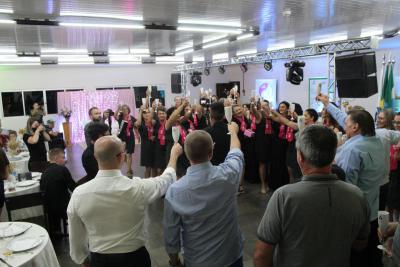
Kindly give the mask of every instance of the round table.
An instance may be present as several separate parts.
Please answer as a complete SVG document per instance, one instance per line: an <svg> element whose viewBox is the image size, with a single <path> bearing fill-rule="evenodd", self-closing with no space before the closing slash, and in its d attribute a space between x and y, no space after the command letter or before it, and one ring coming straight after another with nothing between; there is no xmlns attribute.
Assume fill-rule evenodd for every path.
<svg viewBox="0 0 400 267"><path fill-rule="evenodd" d="M6 261L10 265L14 267L18 266L29 267L41 267L45 266L58 267L60 266L57 257L50 239L46 230L42 227L36 224L29 223L23 222L12 222L12 224L16 224L20 225L24 227L30 227L27 231L17 236L6 238L0 239L0 257ZM9 256L5 256L5 254L8 255L9 250L6 248L7 244L13 240L16 240L20 238L25 238L28 237L37 237L43 240L40 245L27 251L23 252L17 252L13 253ZM0 223L0 230L9 227L11 223L5 222ZM0 266L5 266L5 264L0 262Z"/></svg>
<svg viewBox="0 0 400 267"><path fill-rule="evenodd" d="M35 180L38 181L34 184L30 186L24 187L20 187L16 186L14 191L9 191L7 187L8 187L8 183L9 182L5 181L5 198L21 195L39 192L40 190L40 176L37 177L35 177L31 180ZM42 216L43 214L43 210L42 206L37 206L33 207L27 208L11 211L13 220L20 220L28 218ZM6 209L6 206L4 206L1 213L0 219L4 222L4 221L8 221L8 217Z"/></svg>

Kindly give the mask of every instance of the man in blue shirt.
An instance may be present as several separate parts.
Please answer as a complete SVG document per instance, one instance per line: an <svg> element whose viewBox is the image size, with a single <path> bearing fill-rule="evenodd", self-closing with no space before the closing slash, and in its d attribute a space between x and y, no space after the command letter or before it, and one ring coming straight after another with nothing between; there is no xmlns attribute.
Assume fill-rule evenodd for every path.
<svg viewBox="0 0 400 267"><path fill-rule="evenodd" d="M240 148L240 143L237 136L238 130L237 124L231 123L228 127L231 134L231 148L224 162L217 166L213 166L210 161L213 155L213 142L211 136L206 132L201 130L190 133L185 142L185 152L191 164L185 176L170 186L165 197L164 214L164 234L166 250L170 257L170 266L181 266L178 254L182 246L184 250L184 262L186 267L226 267L243 267L242 257L243 241L238 222L236 196L242 171L244 167L244 158Z"/></svg>
<svg viewBox="0 0 400 267"><path fill-rule="evenodd" d="M376 135L374 121L371 115L365 110L350 110L347 115L331 104L326 96L322 95L318 97L324 104L327 108L327 110L344 129L348 139L342 146L337 149L335 160L336 164L342 168L346 174L346 181L359 187L363 192L368 202L370 209L370 219L371 229L377 229L378 225L377 221L379 206L379 192L380 184L386 174L388 166L385 153L390 153L384 149L385 147L380 139ZM368 245L366 249L360 253L356 251L352 253L352 266L373 267L377 267L382 266L382 254L377 248L379 241L377 231L371 230Z"/></svg>

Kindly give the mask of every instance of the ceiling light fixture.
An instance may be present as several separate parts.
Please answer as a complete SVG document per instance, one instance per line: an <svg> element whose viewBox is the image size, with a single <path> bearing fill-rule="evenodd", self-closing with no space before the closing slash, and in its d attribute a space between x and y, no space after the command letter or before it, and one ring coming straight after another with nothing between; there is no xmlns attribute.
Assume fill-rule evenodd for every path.
<svg viewBox="0 0 400 267"><path fill-rule="evenodd" d="M221 45L226 44L230 41L228 40L224 40L216 42L215 42L204 44L203 44L202 48L205 49Z"/></svg>
<svg viewBox="0 0 400 267"><path fill-rule="evenodd" d="M0 24L16 24L16 21L12 20L0 19Z"/></svg>
<svg viewBox="0 0 400 267"><path fill-rule="evenodd" d="M331 42L342 41L347 40L347 34L342 34L344 35L335 35L331 37L329 37L318 39L311 40L309 43L310 45L317 44L329 43Z"/></svg>
<svg viewBox="0 0 400 267"><path fill-rule="evenodd" d="M187 48L189 49L185 49L178 51L176 51L175 54L176 56L183 55L189 53L191 53L195 50L192 48Z"/></svg>
<svg viewBox="0 0 400 267"><path fill-rule="evenodd" d="M0 11L0 13L11 14L13 14L14 13L12 9L7 9L1 8Z"/></svg>
<svg viewBox="0 0 400 267"><path fill-rule="evenodd" d="M254 36L256 36L252 33L246 33L248 34L244 34L237 37L236 40L242 40L250 38Z"/></svg>
<svg viewBox="0 0 400 267"><path fill-rule="evenodd" d="M257 54L257 49L251 49L247 50L241 50L236 53L236 56L240 56L247 55Z"/></svg>
<svg viewBox="0 0 400 267"><path fill-rule="evenodd" d="M129 49L130 53L137 54L150 54L150 53L149 49L145 48L146 49Z"/></svg>
<svg viewBox="0 0 400 267"><path fill-rule="evenodd" d="M112 65L139 65L143 63L140 61L111 61L111 59L109 64Z"/></svg>
<svg viewBox="0 0 400 267"><path fill-rule="evenodd" d="M365 28L367 29L362 29L360 36L360 37L364 38L362 37L367 37L381 35L383 34L383 29L377 29Z"/></svg>
<svg viewBox="0 0 400 267"><path fill-rule="evenodd" d="M219 60L227 60L229 58L229 54L227 53L222 53L218 54L214 54L212 57L213 62L214 61Z"/></svg>
<svg viewBox="0 0 400 267"><path fill-rule="evenodd" d="M80 54L85 55L88 53L87 49L65 49L47 48L42 48L41 51L42 54Z"/></svg>
<svg viewBox="0 0 400 267"><path fill-rule="evenodd" d="M240 34L244 31L242 29L234 28L230 28L212 27L205 27L187 26L178 26L177 29L179 31L183 31L200 32L204 32L223 33Z"/></svg>
<svg viewBox="0 0 400 267"><path fill-rule="evenodd" d="M86 17L103 18L120 19L125 20L142 21L143 19L143 17L142 16L126 15L121 15L102 13L93 13L65 11L60 11L60 16L82 17Z"/></svg>
<svg viewBox="0 0 400 267"><path fill-rule="evenodd" d="M289 42L285 42L273 44L270 46L268 46L267 51L272 51L285 49L294 48L295 46L295 42L293 41L287 41Z"/></svg>
<svg viewBox="0 0 400 267"><path fill-rule="evenodd" d="M11 54L15 55L16 53L16 49L14 48L0 48L0 54Z"/></svg>
<svg viewBox="0 0 400 267"><path fill-rule="evenodd" d="M92 23L86 23L66 22L60 22L59 24L60 26L69 27L75 27L94 28L110 28L129 29L144 29L145 27L144 25L134 24L112 24Z"/></svg>
<svg viewBox="0 0 400 267"><path fill-rule="evenodd" d="M178 22L180 24L189 24L208 25L220 26L237 27L241 27L241 23L240 22L226 21L220 21L202 20L183 19L179 19Z"/></svg>

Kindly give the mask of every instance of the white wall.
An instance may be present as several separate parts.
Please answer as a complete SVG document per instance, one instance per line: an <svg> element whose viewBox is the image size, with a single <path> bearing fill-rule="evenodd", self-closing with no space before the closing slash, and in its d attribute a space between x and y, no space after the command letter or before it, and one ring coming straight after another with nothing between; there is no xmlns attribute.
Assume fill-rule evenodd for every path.
<svg viewBox="0 0 400 267"><path fill-rule="evenodd" d="M136 86L159 85L165 88L167 106L172 105L174 96L171 92L171 73L173 69L174 65L143 65L121 66L102 66L95 65L91 66L26 66L0 67L0 91L17 91L73 89L78 89L93 90L98 87L119 86ZM2 124L4 128L17 130L24 127L27 120L26 116L10 117L2 118ZM2 115L2 107L0 103L0 114ZM55 116L46 116L45 120Z"/></svg>

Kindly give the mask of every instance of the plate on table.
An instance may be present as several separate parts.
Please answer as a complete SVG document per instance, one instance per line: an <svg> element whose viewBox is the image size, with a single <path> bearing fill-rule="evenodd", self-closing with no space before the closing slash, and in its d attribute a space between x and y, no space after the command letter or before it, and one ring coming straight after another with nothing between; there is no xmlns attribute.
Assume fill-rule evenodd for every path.
<svg viewBox="0 0 400 267"><path fill-rule="evenodd" d="M15 239L8 243L6 247L7 249L12 251L15 252L20 252L29 250L38 246L42 243L43 240L41 238L37 237L27 237L23 238Z"/></svg>
<svg viewBox="0 0 400 267"><path fill-rule="evenodd" d="M37 177L41 175L43 174L40 172L31 172L32 177Z"/></svg>
<svg viewBox="0 0 400 267"><path fill-rule="evenodd" d="M37 183L35 180L25 180L27 181L23 181L16 183L17 188L18 187L25 187L33 185Z"/></svg>
<svg viewBox="0 0 400 267"><path fill-rule="evenodd" d="M0 238L3 238L15 236L24 233L28 228L29 230L30 226L15 224L10 223L9 225L4 227L0 228Z"/></svg>

